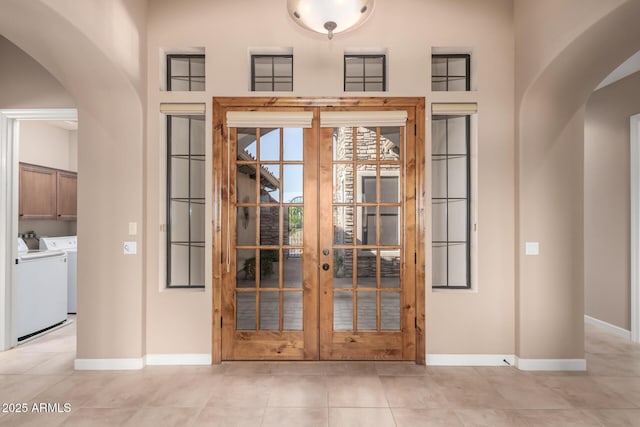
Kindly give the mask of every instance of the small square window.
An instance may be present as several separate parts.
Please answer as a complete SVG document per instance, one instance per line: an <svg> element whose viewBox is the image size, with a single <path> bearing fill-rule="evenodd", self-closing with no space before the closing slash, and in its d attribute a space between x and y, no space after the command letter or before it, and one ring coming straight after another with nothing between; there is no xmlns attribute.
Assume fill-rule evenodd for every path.
<svg viewBox="0 0 640 427"><path fill-rule="evenodd" d="M386 91L386 55L344 55L344 92L363 91L377 91L379 92Z"/></svg>
<svg viewBox="0 0 640 427"><path fill-rule="evenodd" d="M167 91L205 91L205 55L177 54L167 55Z"/></svg>
<svg viewBox="0 0 640 427"><path fill-rule="evenodd" d="M432 91L470 91L470 54L434 54L432 57Z"/></svg>
<svg viewBox="0 0 640 427"><path fill-rule="evenodd" d="M293 91L293 55L251 55L251 91Z"/></svg>

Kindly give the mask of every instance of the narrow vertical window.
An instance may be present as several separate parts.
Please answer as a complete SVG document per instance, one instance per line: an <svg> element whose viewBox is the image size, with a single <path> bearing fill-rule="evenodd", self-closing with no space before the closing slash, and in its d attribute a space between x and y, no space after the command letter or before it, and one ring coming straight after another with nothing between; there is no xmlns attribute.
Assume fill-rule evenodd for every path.
<svg viewBox="0 0 640 427"><path fill-rule="evenodd" d="M437 116L433 115L432 124L432 268L432 288L448 288L467 289L471 287L470 265L471 261L471 209L470 190L471 186L470 143L470 116Z"/></svg>
<svg viewBox="0 0 640 427"><path fill-rule="evenodd" d="M344 55L344 92L363 91L386 91L386 55Z"/></svg>
<svg viewBox="0 0 640 427"><path fill-rule="evenodd" d="M205 239L205 123L204 116L194 116L167 115L167 122L167 240L167 287L176 288L191 288L204 287L205 265L204 251Z"/></svg>
<svg viewBox="0 0 640 427"><path fill-rule="evenodd" d="M205 91L205 55L197 54L171 54L167 56L167 91Z"/></svg>
<svg viewBox="0 0 640 427"><path fill-rule="evenodd" d="M251 55L251 91L293 91L293 55Z"/></svg>
<svg viewBox="0 0 640 427"><path fill-rule="evenodd" d="M470 54L432 54L432 91L470 91L471 82L470 75Z"/></svg>

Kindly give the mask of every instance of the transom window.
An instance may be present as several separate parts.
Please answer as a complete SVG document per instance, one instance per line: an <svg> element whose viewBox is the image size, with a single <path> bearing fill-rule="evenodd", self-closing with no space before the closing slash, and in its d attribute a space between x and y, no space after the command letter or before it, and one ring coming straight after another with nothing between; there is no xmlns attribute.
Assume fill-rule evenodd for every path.
<svg viewBox="0 0 640 427"><path fill-rule="evenodd" d="M470 172L470 116L438 116L434 115L432 122L432 278L432 288L440 288L467 289L471 287L470 263L471 259L470 238L471 233Z"/></svg>
<svg viewBox="0 0 640 427"><path fill-rule="evenodd" d="M205 116L197 115L182 116L176 115L167 115L167 122L167 272L167 288L204 288L205 264Z"/></svg>
<svg viewBox="0 0 640 427"><path fill-rule="evenodd" d="M251 91L293 91L293 55L251 55Z"/></svg>
<svg viewBox="0 0 640 427"><path fill-rule="evenodd" d="M432 54L432 91L470 91L470 54Z"/></svg>
<svg viewBox="0 0 640 427"><path fill-rule="evenodd" d="M386 91L386 55L344 55L344 92L381 91Z"/></svg>
<svg viewBox="0 0 640 427"><path fill-rule="evenodd" d="M171 54L167 56L167 91L205 91L205 55L197 54Z"/></svg>

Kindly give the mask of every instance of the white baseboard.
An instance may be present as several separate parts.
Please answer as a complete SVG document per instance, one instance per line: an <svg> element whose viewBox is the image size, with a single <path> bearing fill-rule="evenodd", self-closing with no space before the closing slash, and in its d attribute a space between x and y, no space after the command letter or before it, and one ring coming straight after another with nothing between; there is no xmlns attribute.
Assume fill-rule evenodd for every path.
<svg viewBox="0 0 640 427"><path fill-rule="evenodd" d="M625 329L601 320L585 315L584 317L585 323L586 323L606 332L619 336L628 340L631 340L631 331Z"/></svg>
<svg viewBox="0 0 640 427"><path fill-rule="evenodd" d="M74 364L74 370L136 370L144 368L144 358L114 358L112 359L75 359Z"/></svg>
<svg viewBox="0 0 640 427"><path fill-rule="evenodd" d="M514 355L486 354L427 354L426 359L427 366L507 366L516 364Z"/></svg>
<svg viewBox="0 0 640 427"><path fill-rule="evenodd" d="M524 359L515 357L515 365L518 369L526 371L586 371L587 367L586 359Z"/></svg>
<svg viewBox="0 0 640 427"><path fill-rule="evenodd" d="M145 357L146 365L210 365L212 362L211 354L147 354Z"/></svg>

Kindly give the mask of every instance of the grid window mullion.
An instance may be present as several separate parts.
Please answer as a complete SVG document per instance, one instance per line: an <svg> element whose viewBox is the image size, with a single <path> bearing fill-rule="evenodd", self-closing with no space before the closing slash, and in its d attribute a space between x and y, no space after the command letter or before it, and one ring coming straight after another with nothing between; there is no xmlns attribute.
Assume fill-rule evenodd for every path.
<svg viewBox="0 0 640 427"><path fill-rule="evenodd" d="M444 122L440 136L441 141L435 139L439 136L434 132L432 144L435 152L438 145L441 151L432 154L432 163L439 162L444 162L443 166L433 169L439 171L433 184L439 186L434 188L434 193L438 193L432 199L432 206L442 206L439 215L442 215L441 223L443 234L439 234L445 239L432 239L434 250L438 248L440 259L439 263L434 265L434 288L467 289L471 287L471 205L470 201L471 181L470 142L470 116L464 116L464 140L465 154L451 152L451 120L461 118L457 116L438 119ZM451 178L460 167L452 168L451 160L464 158L464 171L466 175L464 181L465 195L451 194ZM453 222L452 203L465 203L464 212L465 229L464 240L460 240L459 215L455 224L457 230L455 235L459 239L452 240L452 226ZM464 258L464 265L457 267L451 262L460 262L459 258L452 260L452 249L460 245L465 245ZM465 268L464 277L465 283L456 282L451 276L452 268ZM436 268L445 283L435 281L435 274ZM454 180L459 182L460 177L453 177ZM434 209L434 218L437 217ZM438 225L434 221L434 227Z"/></svg>
<svg viewBox="0 0 640 427"><path fill-rule="evenodd" d="M293 91L293 55L251 55L251 91ZM277 64L281 70L277 71ZM276 61L281 61L278 65Z"/></svg>
<svg viewBox="0 0 640 427"><path fill-rule="evenodd" d="M363 91L386 91L386 55L344 55L344 92ZM375 67L380 69L379 74L372 73L369 67ZM354 68L360 68L360 72L356 71L353 75L350 70ZM349 67L348 64L353 64L355 67ZM367 60L370 61L368 65Z"/></svg>
<svg viewBox="0 0 640 427"><path fill-rule="evenodd" d="M167 74L166 79L167 91L172 91L181 90L173 87L173 79L180 79L186 81L187 87L186 91L194 91L199 89L194 89L193 84L196 78L202 79L206 76L195 75L193 68L193 61L197 59L204 59L206 55L198 54L171 54L166 57ZM183 73L179 74L172 68L173 60L182 59L186 60L186 74Z"/></svg>
<svg viewBox="0 0 640 427"><path fill-rule="evenodd" d="M470 64L470 54L432 54L432 91L471 91L470 76L471 71ZM455 73L452 69L451 61L464 61L464 66L461 71L457 66ZM457 84L453 88L452 81L464 80L464 86L460 88Z"/></svg>
<svg viewBox="0 0 640 427"><path fill-rule="evenodd" d="M194 276L195 251L203 249L205 243L204 235L195 237L196 225L193 218L194 207L200 211L198 207L203 205L205 200L201 197L195 197L193 186L194 172L194 162L204 161L204 156L199 154L193 154L194 135L193 131L194 117L190 116L177 116L167 115L167 176L166 180L167 190L167 244L166 255L167 287L177 288L198 287L204 287L204 283L198 283ZM174 152L176 145L173 140L174 132L187 128L182 136L185 142L180 152ZM172 167L173 161L178 159L186 161L185 176L175 176L180 169L176 170ZM186 180L186 188L179 194L173 194L172 189L175 180ZM185 235L178 239L174 238L174 225L179 221L185 221L183 231ZM183 216L173 214L171 209L181 204L186 206L186 213L182 211ZM178 263L184 263L179 265L183 279L174 279L174 272L171 268ZM177 247L185 247L187 252L183 251L181 257L176 256L172 251ZM179 127L173 126L176 119L186 120L186 126ZM201 231L204 224L199 224ZM198 275L203 278L203 274ZM200 177L204 180L204 176Z"/></svg>

